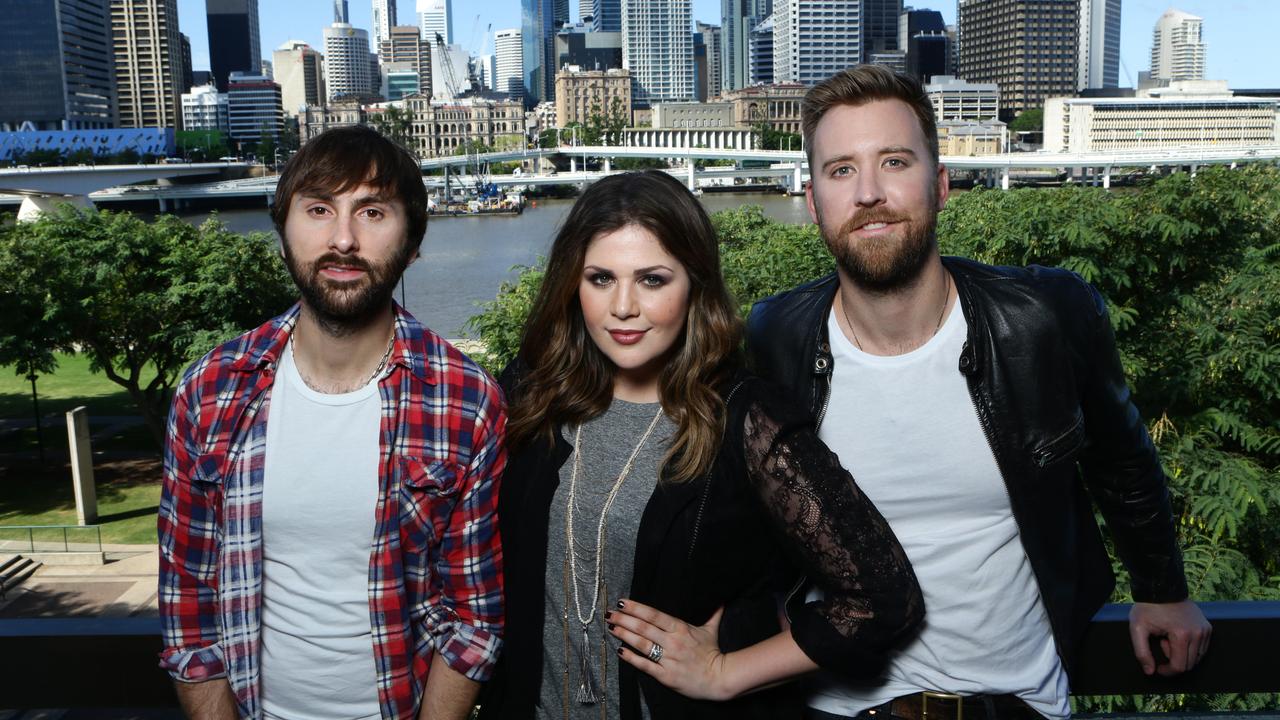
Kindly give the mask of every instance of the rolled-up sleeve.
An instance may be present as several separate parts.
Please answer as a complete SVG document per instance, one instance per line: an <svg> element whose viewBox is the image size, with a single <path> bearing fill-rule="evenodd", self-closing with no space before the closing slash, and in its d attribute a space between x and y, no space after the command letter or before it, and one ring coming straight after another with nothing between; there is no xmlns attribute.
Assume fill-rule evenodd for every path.
<svg viewBox="0 0 1280 720"><path fill-rule="evenodd" d="M163 640L160 664L176 681L199 682L223 676L226 672L217 621L218 547L217 533L220 486L196 481L202 461L196 449L197 425L192 416L189 397L184 387L180 387L170 408L164 455L163 485L158 517L159 559L158 597Z"/></svg>

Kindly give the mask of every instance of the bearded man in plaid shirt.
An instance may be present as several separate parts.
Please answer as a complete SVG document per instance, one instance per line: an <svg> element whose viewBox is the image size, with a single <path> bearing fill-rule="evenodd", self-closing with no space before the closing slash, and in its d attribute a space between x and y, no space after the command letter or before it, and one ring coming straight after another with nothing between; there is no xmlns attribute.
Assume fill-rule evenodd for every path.
<svg viewBox="0 0 1280 720"><path fill-rule="evenodd" d="M165 645L160 664L174 677L182 706L192 718L465 718L500 649L503 614L500 547L496 515L497 484L504 465L505 410L499 389L481 369L393 302L393 290L425 235L427 199L418 165L410 154L366 127L330 130L304 145L281 174L272 211L286 264L303 297L291 310L206 355L188 370L175 395L169 419L160 512L160 603Z"/></svg>

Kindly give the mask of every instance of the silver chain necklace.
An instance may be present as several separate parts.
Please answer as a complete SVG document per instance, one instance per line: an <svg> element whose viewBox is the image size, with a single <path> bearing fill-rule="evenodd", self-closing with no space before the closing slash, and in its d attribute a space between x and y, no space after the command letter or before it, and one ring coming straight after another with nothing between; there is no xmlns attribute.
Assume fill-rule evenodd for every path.
<svg viewBox="0 0 1280 720"><path fill-rule="evenodd" d="M395 326L393 322L391 335L385 352L380 361L371 374L355 387L358 388L363 387L369 383L385 369L388 363L394 347L395 331ZM292 335L288 344L291 358L296 368L299 368L299 375L302 375L296 356L296 339L299 327L295 325ZM310 388L310 382L306 383ZM304 376L304 383L306 379Z"/></svg>
<svg viewBox="0 0 1280 720"><path fill-rule="evenodd" d="M946 308L949 303L949 299L951 280L950 272L945 272L943 301L935 328L931 334L931 338L939 332L943 322ZM848 317L842 297L837 299L844 320L852 335L853 342L859 351L864 351L853 326Z"/></svg>
<svg viewBox="0 0 1280 720"><path fill-rule="evenodd" d="M581 470L582 429L584 425L579 424L575 434L573 460L566 514L566 536L575 614L581 628L581 639L582 677L576 698L580 704L594 704L600 701L593 686L590 671L589 627L594 620L598 607L601 579L603 547L607 515L644 444L655 429L662 414L661 405L627 460L607 495L597 524L591 601L584 615L579 590L579 577L576 568L574 522L577 483ZM563 619L567 628L568 620L567 601Z"/></svg>

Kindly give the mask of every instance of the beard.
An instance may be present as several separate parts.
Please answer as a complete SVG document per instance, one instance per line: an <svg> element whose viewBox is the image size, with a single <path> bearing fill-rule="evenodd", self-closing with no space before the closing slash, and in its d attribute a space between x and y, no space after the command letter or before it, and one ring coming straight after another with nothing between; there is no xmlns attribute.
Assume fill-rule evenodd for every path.
<svg viewBox="0 0 1280 720"><path fill-rule="evenodd" d="M937 253L936 230L938 207L935 199L919 218L878 206L857 212L833 232L825 222L820 206L815 202L820 233L841 270L858 286L872 292L886 294L908 287L918 279L929 259ZM858 239L853 236L857 228L872 222L887 222L900 223L904 231L901 237L893 235L870 239Z"/></svg>
<svg viewBox="0 0 1280 720"><path fill-rule="evenodd" d="M394 290L409 262L411 255L407 245L385 262L370 262L357 256L346 256L333 252L328 252L310 263L300 263L290 252L288 242L283 242L282 246L286 266L308 307L313 313L318 324L329 334L338 337L348 335L378 319L392 301ZM365 276L356 280L336 281L320 275L321 268L336 267L356 268L365 272Z"/></svg>

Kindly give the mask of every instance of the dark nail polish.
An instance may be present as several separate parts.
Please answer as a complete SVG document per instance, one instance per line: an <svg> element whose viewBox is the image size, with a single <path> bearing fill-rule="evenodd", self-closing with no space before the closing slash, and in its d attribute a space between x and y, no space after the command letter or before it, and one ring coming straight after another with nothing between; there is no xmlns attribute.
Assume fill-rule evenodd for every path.
<svg viewBox="0 0 1280 720"><path fill-rule="evenodd" d="M623 648L619 647L617 650L617 654L620 656L623 656L624 652Z"/></svg>
<svg viewBox="0 0 1280 720"><path fill-rule="evenodd" d="M610 632L611 631L615 630L616 626L613 624L609 623L608 625L607 623L607 628Z"/></svg>
<svg viewBox="0 0 1280 720"><path fill-rule="evenodd" d="M623 600L619 600L616 604L617 608L622 609L625 607L624 601Z"/></svg>
<svg viewBox="0 0 1280 720"><path fill-rule="evenodd" d="M610 619L612 614L612 612L607 610L604 614L604 619L605 617L606 621Z"/></svg>

